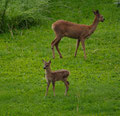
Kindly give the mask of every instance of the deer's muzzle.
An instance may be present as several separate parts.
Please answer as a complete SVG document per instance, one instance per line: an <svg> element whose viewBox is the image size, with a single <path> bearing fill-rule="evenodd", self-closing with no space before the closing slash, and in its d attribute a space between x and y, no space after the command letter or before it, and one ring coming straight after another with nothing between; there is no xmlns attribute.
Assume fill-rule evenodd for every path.
<svg viewBox="0 0 120 116"><path fill-rule="evenodd" d="M43 69L46 69L46 67L43 67Z"/></svg>

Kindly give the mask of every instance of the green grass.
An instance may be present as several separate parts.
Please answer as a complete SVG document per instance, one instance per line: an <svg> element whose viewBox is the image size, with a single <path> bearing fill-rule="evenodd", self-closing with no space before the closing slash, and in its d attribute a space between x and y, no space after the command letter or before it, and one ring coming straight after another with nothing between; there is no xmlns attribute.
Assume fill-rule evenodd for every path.
<svg viewBox="0 0 120 116"><path fill-rule="evenodd" d="M54 19L46 25L44 25L25 30L18 30L14 32L14 39L9 33L1 34L0 37L0 115L3 116L45 116L91 116L95 115L102 116L120 116L120 35L119 37L120 29L120 8L115 6L111 0L102 1L90 0L92 1L86 0L87 1L72 0L68 2L64 0L62 0L59 2L55 1L51 3L50 16ZM51 25L55 20L60 19L69 20L74 22L87 24L91 24L95 16L92 13L92 9L99 9L101 14L103 14L106 19L104 23L100 23L97 28L94 34L85 42L86 48L87 60L84 60L84 55L80 45L77 56L78 57L74 58L74 54L76 45L76 40L72 39L64 38L60 43L59 47L64 59L60 59L56 50L55 52L56 57L53 61L52 57L51 42L55 37L54 33L51 28ZM70 75L69 77L70 87L68 92L68 96L64 96L65 87L62 82L56 82L56 89L55 87L56 97L53 96L52 86L50 86L47 98L45 97L46 85L46 81L44 76L45 72L43 66L42 59L47 61L51 59L52 61L51 66L52 70L65 69L70 70Z"/></svg>

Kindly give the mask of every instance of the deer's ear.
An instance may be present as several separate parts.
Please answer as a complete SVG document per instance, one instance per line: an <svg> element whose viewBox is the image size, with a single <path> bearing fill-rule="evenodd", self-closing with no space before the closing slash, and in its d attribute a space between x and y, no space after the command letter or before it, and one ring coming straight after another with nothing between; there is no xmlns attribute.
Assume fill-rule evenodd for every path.
<svg viewBox="0 0 120 116"><path fill-rule="evenodd" d="M93 12L96 16L96 11L94 11Z"/></svg>
<svg viewBox="0 0 120 116"><path fill-rule="evenodd" d="M96 10L96 14L99 14L99 10Z"/></svg>
<svg viewBox="0 0 120 116"><path fill-rule="evenodd" d="M51 64L51 60L50 59L49 64Z"/></svg>

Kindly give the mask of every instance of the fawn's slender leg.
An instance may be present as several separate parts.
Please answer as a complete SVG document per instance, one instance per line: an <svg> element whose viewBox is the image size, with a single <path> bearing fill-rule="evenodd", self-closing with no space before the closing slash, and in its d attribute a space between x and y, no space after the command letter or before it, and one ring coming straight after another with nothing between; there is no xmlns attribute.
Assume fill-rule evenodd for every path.
<svg viewBox="0 0 120 116"><path fill-rule="evenodd" d="M65 95L67 95L67 92L69 87L68 86L68 82L66 81L64 81L65 87L66 85Z"/></svg>
<svg viewBox="0 0 120 116"><path fill-rule="evenodd" d="M52 81L53 89L54 97L55 95L55 83L56 82Z"/></svg>
<svg viewBox="0 0 120 116"><path fill-rule="evenodd" d="M84 42L86 40L82 39L81 42L83 48L84 54L84 58L86 59L85 45Z"/></svg>
<svg viewBox="0 0 120 116"><path fill-rule="evenodd" d="M62 57L62 55L59 50L58 45L60 41L60 39L55 45L60 57L61 59Z"/></svg>
<svg viewBox="0 0 120 116"><path fill-rule="evenodd" d="M47 83L47 87L45 96L47 96L49 87L51 82L49 80Z"/></svg>
<svg viewBox="0 0 120 116"><path fill-rule="evenodd" d="M75 54L75 58L76 57L78 48L79 47L80 39L78 39L77 42Z"/></svg>

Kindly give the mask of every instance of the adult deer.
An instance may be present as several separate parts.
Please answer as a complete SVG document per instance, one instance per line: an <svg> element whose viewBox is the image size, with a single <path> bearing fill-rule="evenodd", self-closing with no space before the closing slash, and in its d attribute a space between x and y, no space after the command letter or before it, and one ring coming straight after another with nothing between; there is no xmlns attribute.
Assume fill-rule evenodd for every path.
<svg viewBox="0 0 120 116"><path fill-rule="evenodd" d="M87 38L95 31L97 26L99 22L103 22L105 20L103 16L101 15L100 14L98 10L94 11L93 12L95 16L95 18L92 24L91 25L77 24L73 23L68 21L60 20L57 21L52 24L52 28L54 31L56 36L54 40L53 40L51 44L53 56L54 59L55 57L54 46L55 46L59 54L60 58L62 58L62 56L59 50L58 45L60 41L63 37L68 37L72 38L77 39L77 43L76 47L75 56L77 55L77 51L79 46L80 41L81 41L82 47L84 51L84 57L86 60L85 44L85 42L84 44L86 38Z"/></svg>
<svg viewBox="0 0 120 116"><path fill-rule="evenodd" d="M66 87L65 94L66 96L67 94L67 93L69 86L69 82L67 80L69 75L69 71L68 71L64 69L59 70L55 71L51 71L50 65L51 63L51 61L47 62L43 60L44 66L44 68L46 72L45 76L46 78L47 83L47 87L45 96L47 96L48 91L50 83L52 82L54 95L55 97L55 82L58 81L63 81Z"/></svg>

